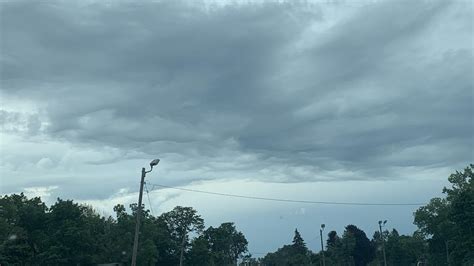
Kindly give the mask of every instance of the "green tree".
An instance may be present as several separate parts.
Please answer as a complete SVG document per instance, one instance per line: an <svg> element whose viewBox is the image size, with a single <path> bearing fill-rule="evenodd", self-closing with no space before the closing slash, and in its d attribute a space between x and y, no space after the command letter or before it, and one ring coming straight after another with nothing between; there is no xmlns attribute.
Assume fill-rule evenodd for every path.
<svg viewBox="0 0 474 266"><path fill-rule="evenodd" d="M426 253L426 243L423 238L419 235L415 234L412 236L400 235L396 229L394 229L390 232L384 230L386 256L388 265L416 265L418 261L423 261ZM374 261L376 263L370 265L381 265L383 262L383 255L380 244L380 233L376 231L373 238L372 242L374 245L379 247L379 251Z"/></svg>
<svg viewBox="0 0 474 266"><path fill-rule="evenodd" d="M115 262L130 263L137 210L137 204L130 204L130 212L121 204L114 206L115 217L101 217L89 206L79 204L72 201L59 199L48 209L40 198L29 199L21 193L0 197L0 264L4 265L90 265ZM202 235L204 221L191 207L178 207L155 218L147 209L143 213L137 263L141 265L172 265L183 264L184 253L186 252L186 265L217 265L236 264L237 260L247 249L247 241L242 233L237 231L233 223L224 223L216 228L210 227L206 232L206 236ZM199 236L190 242L190 234Z"/></svg>
<svg viewBox="0 0 474 266"><path fill-rule="evenodd" d="M184 258L184 253L186 249L189 245L189 233L193 232L199 234L204 230L204 222L202 218L197 213L197 211L190 207L184 207L178 206L169 212L160 215L167 225L170 232L173 238L177 240L180 244L179 243L180 254L179 265L182 266Z"/></svg>
<svg viewBox="0 0 474 266"><path fill-rule="evenodd" d="M10 196L6 195L0 199L0 241L0 263L10 263L14 264L21 263L33 263L37 261L46 248L45 243L46 236L45 232L47 219L47 207L38 196L29 200L23 193L19 194L14 194Z"/></svg>
<svg viewBox="0 0 474 266"><path fill-rule="evenodd" d="M233 223L227 222L229 223L223 223L217 228L210 227L204 232L203 237L207 240L211 254L212 254L212 259L215 265L234 265L237 263L237 259L245 252L247 251L248 242L242 232L237 231Z"/></svg>
<svg viewBox="0 0 474 266"><path fill-rule="evenodd" d="M451 184L451 188L444 188L442 193L446 194L446 198L434 198L425 206L419 208L414 215L414 222L418 227L419 233L427 239L429 244L430 261L435 264L440 264L449 261L450 264L457 265L465 264L468 265L474 263L474 231L473 227L474 221L474 186L472 181L474 165L472 164L462 172L457 171L449 176L448 180Z"/></svg>
<svg viewBox="0 0 474 266"><path fill-rule="evenodd" d="M297 229L295 229L293 241L293 245L292 245L295 252L297 253L306 255L306 254L308 251L306 244Z"/></svg>
<svg viewBox="0 0 474 266"><path fill-rule="evenodd" d="M214 265L212 258L212 255L210 249L208 240L205 237L201 236L199 237L194 239L191 244L191 248L188 254L187 255L187 260L189 261L189 265L196 266L201 266Z"/></svg>
<svg viewBox="0 0 474 266"><path fill-rule="evenodd" d="M104 232L103 229L103 218L96 214L91 207L77 204L70 200L64 200L58 199L56 203L50 208L50 212L48 218L48 224L47 233L49 237L47 243L48 247L48 251L44 256L44 261L48 264L90 264L97 260L94 254L99 254L103 252L102 247L98 244L102 242Z"/></svg>
<svg viewBox="0 0 474 266"><path fill-rule="evenodd" d="M179 242L173 236L174 232L170 228L167 223L162 216L160 216L153 220L153 224L152 224L154 232L153 236L154 242L157 247L158 251L158 256L157 265L176 265L179 263L180 249Z"/></svg>
<svg viewBox="0 0 474 266"><path fill-rule="evenodd" d="M354 225L348 225L345 229L343 240L344 242L344 238L350 239L350 242L354 244L350 253L353 259L355 266L362 266L366 265L374 259L375 255L375 248L372 243L367 237L364 231L360 229Z"/></svg>
<svg viewBox="0 0 474 266"><path fill-rule="evenodd" d="M279 248L276 252L272 253L268 253L262 260L263 265L272 266L293 266L310 265L312 253L308 250L304 241L297 229L296 228L295 232L292 245L285 245L281 248Z"/></svg>
<svg viewBox="0 0 474 266"><path fill-rule="evenodd" d="M168 225L161 217L152 217L147 209L142 212L141 227L141 232L139 240L139 247L137 261L138 265L177 265L179 262L179 247L172 237ZM130 207L132 214L127 213L126 208L120 204L113 207L116 214L116 219L109 218L107 233L108 237L105 242L108 247L106 259L101 262L121 262L125 264L130 264L131 260L131 253L135 228L137 204L131 204Z"/></svg>
<svg viewBox="0 0 474 266"><path fill-rule="evenodd" d="M258 266L262 265L261 261L263 260L259 258L258 259L253 257L252 258L252 254L247 254L243 256L242 259L241 264L240 262L239 266Z"/></svg>
<svg viewBox="0 0 474 266"><path fill-rule="evenodd" d="M342 239L338 236L336 231L330 231L328 234L327 244L326 259L329 265L346 265L352 263L351 250L353 249L354 243L353 239L346 238Z"/></svg>

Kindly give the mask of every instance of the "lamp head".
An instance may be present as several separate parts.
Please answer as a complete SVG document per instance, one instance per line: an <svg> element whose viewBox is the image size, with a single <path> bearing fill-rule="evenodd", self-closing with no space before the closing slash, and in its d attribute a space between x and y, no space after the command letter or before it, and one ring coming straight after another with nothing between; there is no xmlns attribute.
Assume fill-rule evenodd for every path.
<svg viewBox="0 0 474 266"><path fill-rule="evenodd" d="M155 159L151 161L150 164L151 168L152 168L157 165L158 165L158 164L160 161L160 159Z"/></svg>
<svg viewBox="0 0 474 266"><path fill-rule="evenodd" d="M325 228L325 224L321 224L321 228L324 229Z"/></svg>
<svg viewBox="0 0 474 266"><path fill-rule="evenodd" d="M385 225L387 222L387 220L384 220L383 224Z"/></svg>
<svg viewBox="0 0 474 266"><path fill-rule="evenodd" d="M381 225L382 223L381 219L379 222L378 220L378 224Z"/></svg>

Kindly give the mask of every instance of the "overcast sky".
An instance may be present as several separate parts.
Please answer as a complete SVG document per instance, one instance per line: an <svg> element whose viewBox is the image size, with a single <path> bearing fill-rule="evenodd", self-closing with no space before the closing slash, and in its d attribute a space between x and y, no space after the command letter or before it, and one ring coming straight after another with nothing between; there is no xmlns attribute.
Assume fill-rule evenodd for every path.
<svg viewBox="0 0 474 266"><path fill-rule="evenodd" d="M50 204L59 196L90 204L108 216L117 202L126 205L137 201L140 170L156 157L161 159L159 166L147 176L150 199L155 216L178 205L193 206L210 226L233 220L250 242L249 250L257 256L291 242L293 231L297 226L311 249L320 250L317 238L320 223L326 223L326 229L341 232L348 223L359 225L371 238L379 219L389 219L387 226L409 235L414 230L412 214L417 206L342 206L273 202L228 198L169 189L152 190L155 184L253 196L306 200L384 203L419 203L440 195L448 175L474 162L473 77L473 3L468 1L199 1L2 1L0 19L1 79L0 194L24 192L30 196L39 195Z"/></svg>

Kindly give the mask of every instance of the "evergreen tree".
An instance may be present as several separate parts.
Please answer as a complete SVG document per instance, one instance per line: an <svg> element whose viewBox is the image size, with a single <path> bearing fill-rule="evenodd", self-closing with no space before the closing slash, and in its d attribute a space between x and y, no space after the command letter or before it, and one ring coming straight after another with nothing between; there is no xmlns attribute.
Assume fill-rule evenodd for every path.
<svg viewBox="0 0 474 266"><path fill-rule="evenodd" d="M296 253L302 254L306 255L306 254L308 250L305 243L298 230L296 228L295 230L293 240L293 244L292 246L294 249Z"/></svg>
<svg viewBox="0 0 474 266"><path fill-rule="evenodd" d="M281 248L279 248L276 252L272 253L268 253L262 260L263 265L274 266L278 266L282 265L289 266L294 266L311 265L311 257L312 253L308 249L303 239L297 229L295 229L292 245L285 245Z"/></svg>

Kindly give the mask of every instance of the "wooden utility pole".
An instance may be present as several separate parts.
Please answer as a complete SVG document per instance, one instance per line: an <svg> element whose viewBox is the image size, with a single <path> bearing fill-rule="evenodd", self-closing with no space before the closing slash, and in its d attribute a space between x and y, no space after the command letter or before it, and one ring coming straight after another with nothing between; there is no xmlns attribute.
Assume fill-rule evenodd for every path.
<svg viewBox="0 0 474 266"><path fill-rule="evenodd" d="M143 191L144 181L146 174L151 172L152 171L154 166L157 166L160 161L160 159L155 159L150 162L150 170L145 172L145 168L142 168L140 186L139 197L137 213L136 222L135 233L134 240L132 257L132 261L131 265L136 266L136 262L138 247L139 234L140 226L140 221L142 213L142 201Z"/></svg>
<svg viewBox="0 0 474 266"><path fill-rule="evenodd" d="M144 181L146 174L145 168L142 168L139 197L137 213L136 222L135 232L133 249L132 260L132 266L136 266L136 262L138 247L139 233L140 225L140 221L142 210L142 201L143 191Z"/></svg>

